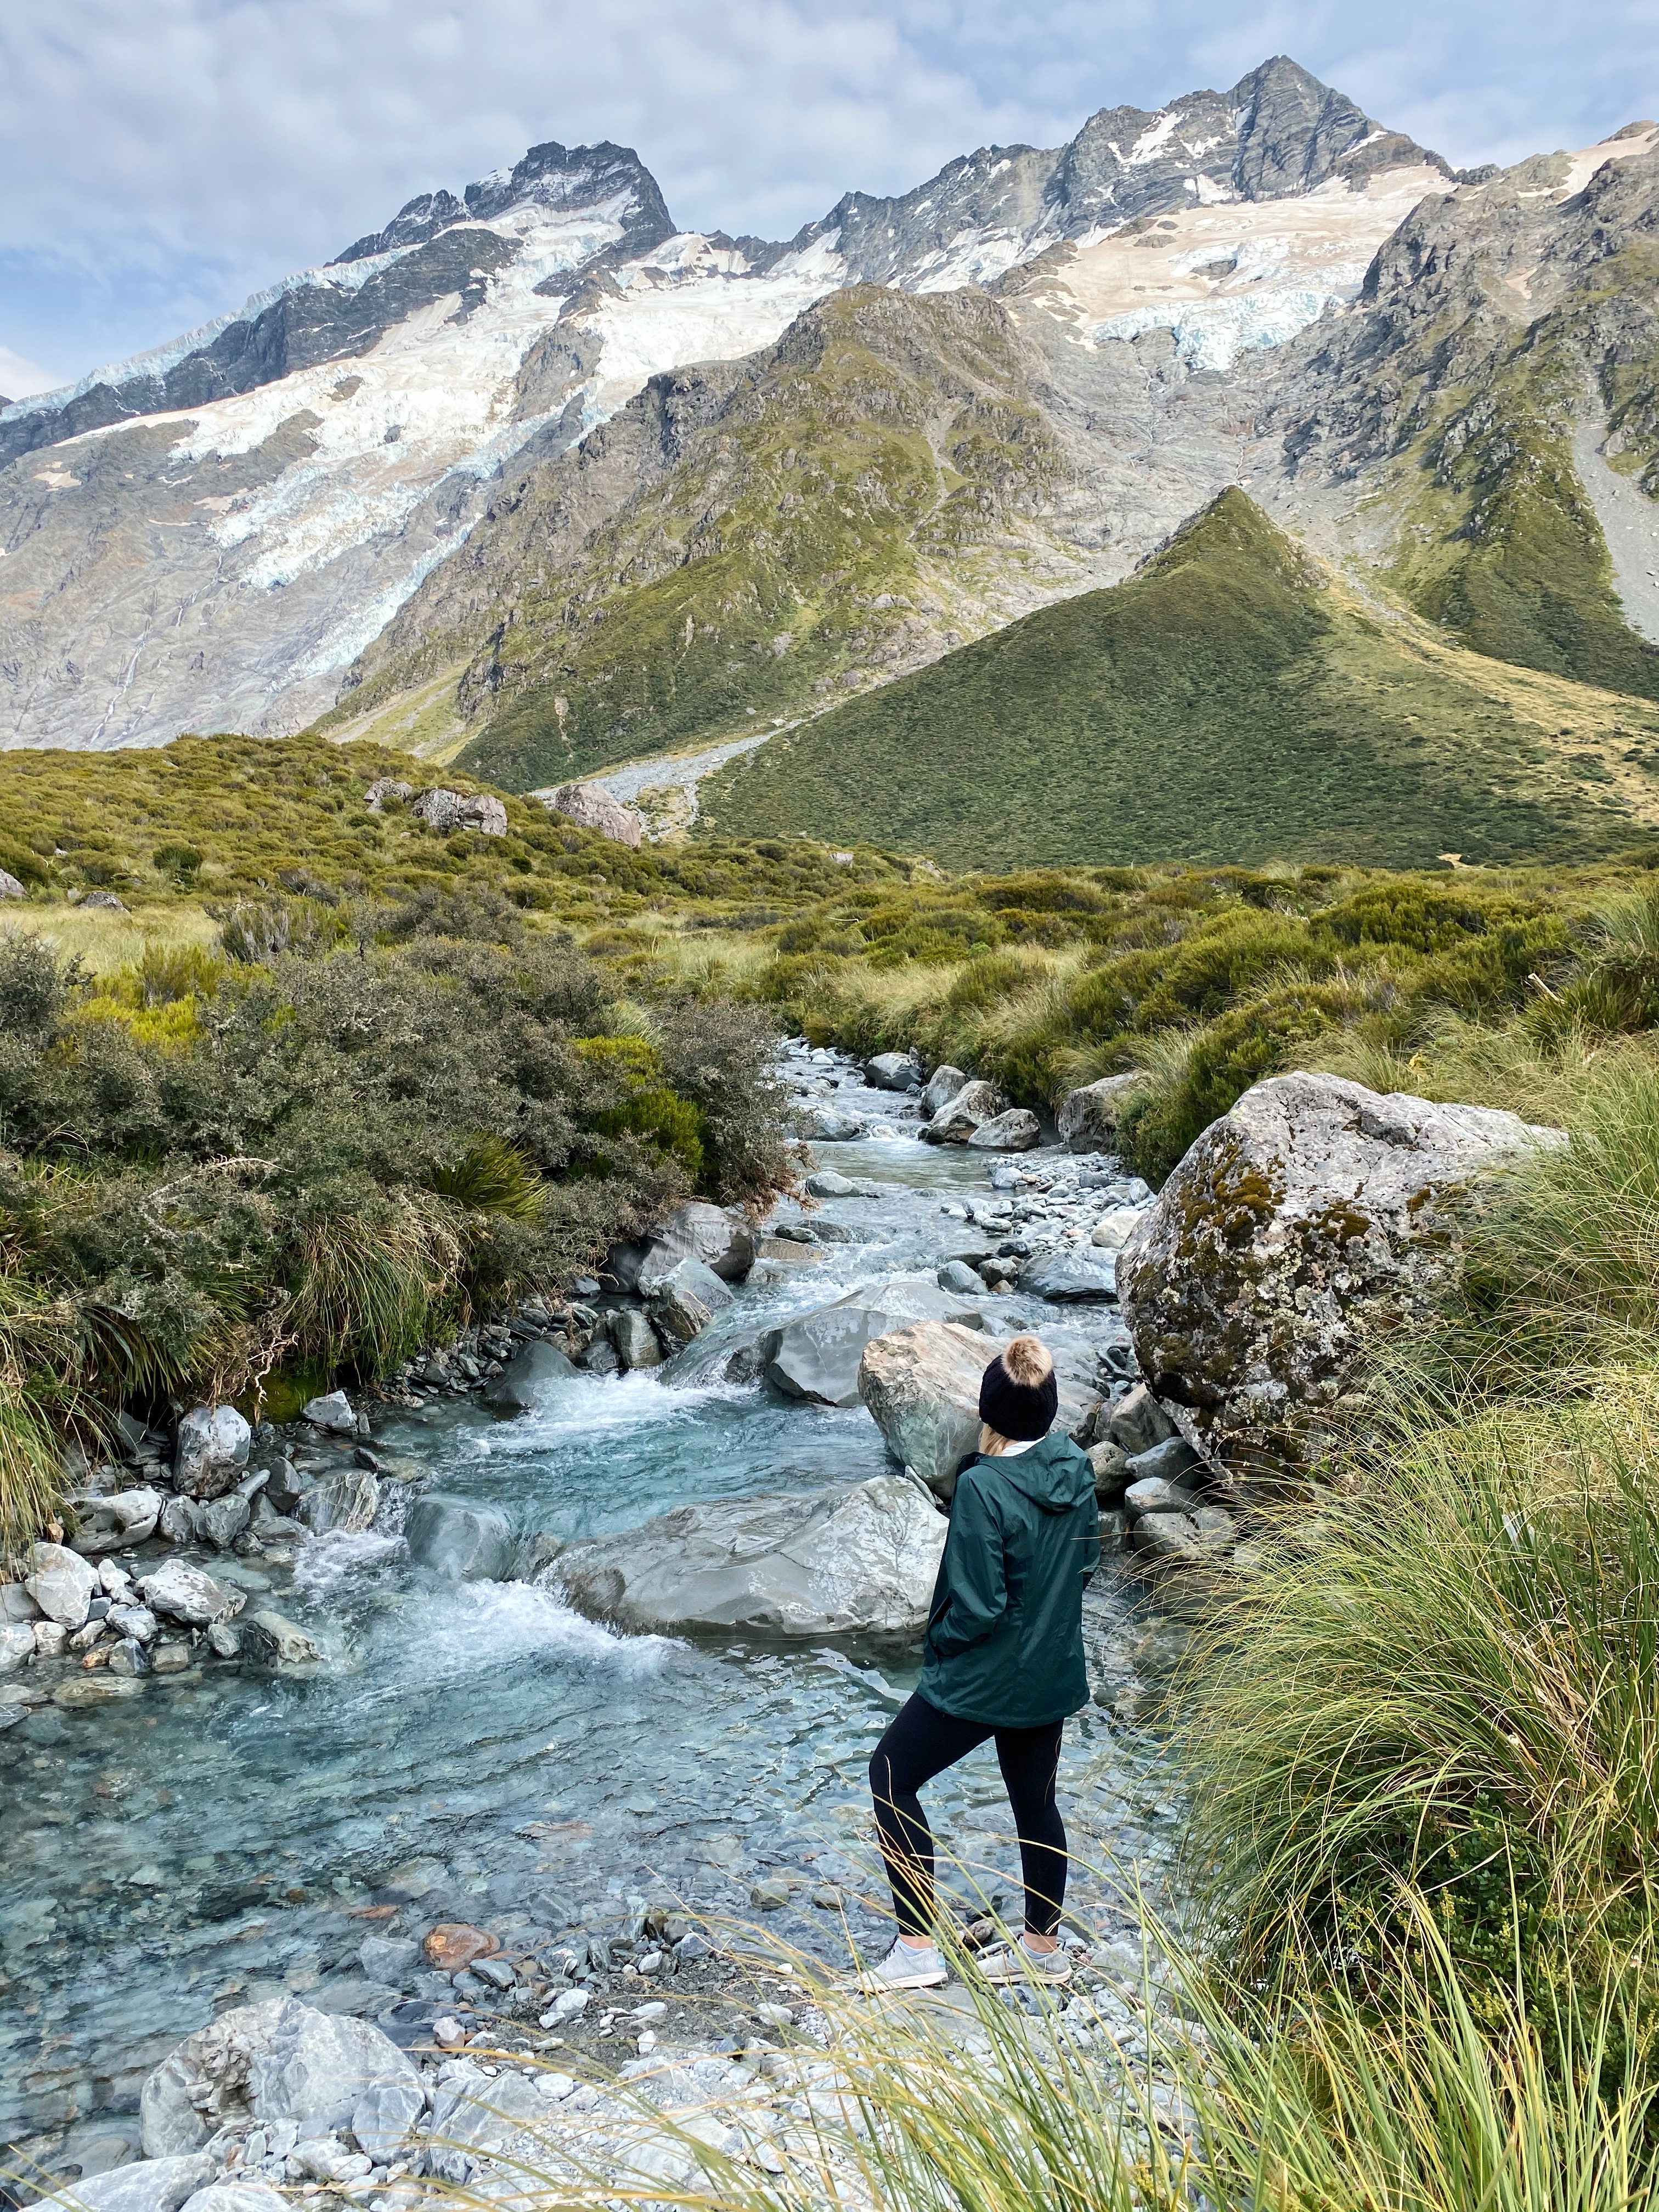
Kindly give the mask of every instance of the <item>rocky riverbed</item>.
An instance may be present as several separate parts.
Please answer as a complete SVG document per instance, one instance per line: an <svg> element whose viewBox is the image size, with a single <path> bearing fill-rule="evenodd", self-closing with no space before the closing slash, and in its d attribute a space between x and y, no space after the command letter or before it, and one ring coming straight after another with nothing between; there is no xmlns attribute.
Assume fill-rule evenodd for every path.
<svg viewBox="0 0 1659 2212"><path fill-rule="evenodd" d="M185 2038L238 2009L289 2002L416 2045L424 2109L470 2046L568 2053L572 2078L653 2036L730 2071L782 2004L708 1949L697 1917L743 1918L824 1962L884 1939L863 1784L869 1747L915 1679L915 1607L943 1529L911 1428L887 1419L868 1347L908 1342L925 1370L940 1343L1039 1328L1054 1347L1114 1532L1180 1502L1142 1494L1129 1461L1169 1435L1134 1407L1134 1360L1112 1297L1115 1256L1148 1198L1103 1154L1070 1155L964 1077L930 1098L902 1061L866 1070L796 1043L784 1072L818 1132L809 1190L756 1231L710 1223L616 1255L564 1310L535 1309L411 1367L380 1397L320 1407L292 1429L177 1440L132 1430L124 1468L89 1474L76 1554L8 1588L0 1719L6 1886L0 1911L0 2128L16 2170L83 2182L134 2165L143 2085ZM1110 1926L1132 1876L1157 1883L1176 1820L1144 1717L1181 1640L1115 1549L1088 1601L1096 1702L1067 1735L1063 1774L1085 1919ZM1018 1889L995 1762L981 1754L928 1793L966 1911ZM258 2146L265 2179L370 2194L401 2185L383 2157L335 2179L310 2173L279 2128ZM710 1583L698 1595L666 1571L703 1541ZM879 1529L902 1525L905 1543L874 1576ZM926 1112L947 1140L919 1144Z"/></svg>

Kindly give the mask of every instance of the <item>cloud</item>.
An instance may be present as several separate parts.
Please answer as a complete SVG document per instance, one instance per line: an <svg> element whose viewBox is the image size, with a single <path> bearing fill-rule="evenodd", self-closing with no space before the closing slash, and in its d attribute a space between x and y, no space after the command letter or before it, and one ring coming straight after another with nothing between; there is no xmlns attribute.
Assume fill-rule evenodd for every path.
<svg viewBox="0 0 1659 2212"><path fill-rule="evenodd" d="M53 388L63 380L60 376L0 343L0 394L12 401Z"/></svg>
<svg viewBox="0 0 1659 2212"><path fill-rule="evenodd" d="M8 210L0 312L8 343L81 373L101 358L165 339L296 267L326 258L422 189L460 186L547 137L635 144L683 224L787 236L850 188L905 190L957 152L1000 140L1060 143L1093 107L1123 101L1152 106L1203 82L1224 86L1272 52L1287 51L1380 116L1466 162L1589 140L1626 118L1629 92L1659 60L1651 0L1612 0L1587 38L1554 0L1400 0L1368 40L1347 0L10 0L0 18L0 197Z"/></svg>

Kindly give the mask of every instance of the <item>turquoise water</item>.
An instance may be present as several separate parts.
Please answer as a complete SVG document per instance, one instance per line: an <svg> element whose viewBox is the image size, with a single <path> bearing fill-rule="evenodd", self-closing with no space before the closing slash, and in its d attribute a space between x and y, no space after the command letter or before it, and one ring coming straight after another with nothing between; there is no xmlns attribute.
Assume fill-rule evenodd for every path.
<svg viewBox="0 0 1659 2212"><path fill-rule="evenodd" d="M254 1559L210 1562L302 1623L328 1653L324 1669L286 1679L213 1667L145 1681L133 1698L76 1711L37 1703L1 1735L0 2141L34 2140L133 2110L144 2072L216 2009L289 1989L349 2006L364 1933L419 1933L440 1918L600 1932L665 1888L712 1910L745 1910L750 1881L773 1866L843 1879L867 1863L864 1770L872 1744L915 1674L914 1653L622 1636L575 1615L551 1593L521 1583L441 1585L412 1567L397 1533L398 1485L385 1485L391 1503L374 1531L317 1539L286 1569ZM830 1201L814 1218L843 1224L871 1241L830 1247L829 1265L785 1287L744 1289L714 1332L656 1373L571 1382L548 1411L501 1423L465 1400L377 1424L377 1446L441 1489L499 1501L525 1530L574 1535L631 1526L687 1500L860 1480L885 1466L879 1435L865 1412L808 1409L717 1379L729 1350L787 1311L822 1304L860 1281L926 1269L964 1234L939 1201L987 1193L984 1162L902 1139L823 1147L824 1162L883 1183L882 1199ZM1170 1836L1152 1745L1094 1706L1068 1729L1062 1777L1076 1851L1156 1870ZM928 1800L943 1839L1012 1894L1014 1852L989 1749L934 1785ZM1134 1586L1109 1566L1089 1599L1090 1644L1103 1682L1121 1680L1147 1636ZM1083 1348L1122 1334L1115 1316L987 1300L998 1328L1017 1318ZM768 1923L822 1948L830 1929L810 1911ZM391 1902L396 1915L366 1923L352 1913ZM869 1111L893 1102L842 1093Z"/></svg>

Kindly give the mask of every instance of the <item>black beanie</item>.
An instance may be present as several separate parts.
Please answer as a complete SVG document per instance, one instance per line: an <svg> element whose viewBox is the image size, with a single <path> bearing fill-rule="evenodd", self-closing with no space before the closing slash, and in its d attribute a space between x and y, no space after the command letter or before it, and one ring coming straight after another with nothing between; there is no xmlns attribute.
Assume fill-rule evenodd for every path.
<svg viewBox="0 0 1659 2212"><path fill-rule="evenodd" d="M1000 1353L984 1370L979 1394L979 1411L981 1420L994 1431L1013 1442L1035 1442L1047 1434L1055 1419L1058 1404L1057 1380L1052 1367L1040 1384L1022 1384L1011 1378Z"/></svg>

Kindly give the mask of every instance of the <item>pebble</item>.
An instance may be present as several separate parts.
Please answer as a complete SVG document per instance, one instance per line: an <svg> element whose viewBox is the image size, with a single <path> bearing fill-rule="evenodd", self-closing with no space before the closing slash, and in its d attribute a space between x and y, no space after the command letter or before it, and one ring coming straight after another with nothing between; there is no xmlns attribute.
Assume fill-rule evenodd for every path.
<svg viewBox="0 0 1659 2212"><path fill-rule="evenodd" d="M453 1973L501 1949L500 1939L480 1929L464 1923L440 1923L425 1936L422 1948L428 1962L440 1972Z"/></svg>

